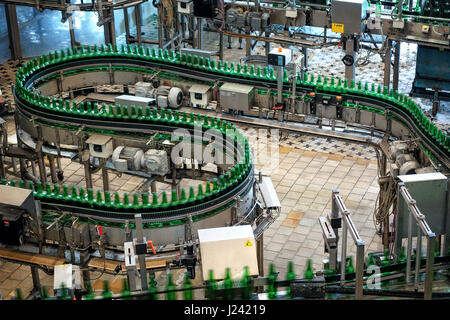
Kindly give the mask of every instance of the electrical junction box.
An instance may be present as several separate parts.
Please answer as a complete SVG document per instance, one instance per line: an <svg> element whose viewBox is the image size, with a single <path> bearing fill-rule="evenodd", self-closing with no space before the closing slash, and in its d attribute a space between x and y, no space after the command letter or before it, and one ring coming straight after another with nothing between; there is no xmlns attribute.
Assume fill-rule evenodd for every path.
<svg viewBox="0 0 450 320"><path fill-rule="evenodd" d="M210 92L211 87L207 85L201 85L198 84L191 86L189 90L190 96L190 101L192 105L202 107L206 107L211 100L211 90Z"/></svg>
<svg viewBox="0 0 450 320"><path fill-rule="evenodd" d="M94 157L105 159L109 158L112 155L113 151L113 146L112 137L108 136L98 135L91 135L87 141L86 142L89 146L90 155Z"/></svg>
<svg viewBox="0 0 450 320"><path fill-rule="evenodd" d="M278 66L284 67L291 62L292 58L292 50L279 47L280 48L275 48L270 51L268 55L268 63L269 65Z"/></svg>
<svg viewBox="0 0 450 320"><path fill-rule="evenodd" d="M192 14L194 11L194 4L192 0L177 0L178 6L177 5L178 11L179 13L190 14Z"/></svg>
<svg viewBox="0 0 450 320"><path fill-rule="evenodd" d="M431 230L437 235L450 234L450 200L448 186L448 178L441 173L425 173L421 174L399 175L397 178L404 184L413 199L415 200L418 207L425 218ZM401 247L401 239L408 237L408 224L410 212L404 197L399 194L398 209L395 223L396 227L396 244L400 243L399 247ZM412 230L412 236L417 236L417 227L414 222Z"/></svg>
<svg viewBox="0 0 450 320"><path fill-rule="evenodd" d="M403 19L396 19L398 20L393 20L393 28L398 29L403 29L404 27L404 23Z"/></svg>
<svg viewBox="0 0 450 320"><path fill-rule="evenodd" d="M221 107L230 109L234 110L245 111L249 111L252 105L254 97L254 87L246 85L231 83L224 83L220 88L220 103Z"/></svg>
<svg viewBox="0 0 450 320"><path fill-rule="evenodd" d="M292 9L286 8L286 18L296 18L297 16L297 11L296 9Z"/></svg>
<svg viewBox="0 0 450 320"><path fill-rule="evenodd" d="M363 20L366 18L368 6L367 8L367 0L333 0L331 6L331 12L332 32L347 34L361 34L364 30L364 24Z"/></svg>
<svg viewBox="0 0 450 320"><path fill-rule="evenodd" d="M198 230L198 237L200 245L200 249L202 262L202 272L204 280L208 279L210 270L213 270L216 279L224 279L226 268L230 268L231 274L234 279L241 279L244 271L244 267L248 265L249 271L249 275L259 275L258 268L256 247L256 243L251 225L242 225L240 226L222 227L218 228L202 229Z"/></svg>

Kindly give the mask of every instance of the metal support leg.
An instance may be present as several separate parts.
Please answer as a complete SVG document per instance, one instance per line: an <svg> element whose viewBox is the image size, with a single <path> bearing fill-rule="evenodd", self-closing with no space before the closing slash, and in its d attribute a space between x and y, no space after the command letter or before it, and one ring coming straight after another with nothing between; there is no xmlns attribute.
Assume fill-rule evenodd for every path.
<svg viewBox="0 0 450 320"><path fill-rule="evenodd" d="M359 245L361 246L357 246L356 259L355 278L356 276L355 291L355 299L360 301L363 297L363 284L364 262L364 245Z"/></svg>
<svg viewBox="0 0 450 320"><path fill-rule="evenodd" d="M104 16L111 16L111 20L104 24L104 32L105 44L110 44L114 46L116 43L115 30L114 15L114 11L111 9L106 9L108 10L104 10Z"/></svg>
<svg viewBox="0 0 450 320"><path fill-rule="evenodd" d="M395 45L394 58L393 78L393 90L395 91L397 90L398 92L399 77L399 73L400 57L400 41L396 41Z"/></svg>
<svg viewBox="0 0 450 320"><path fill-rule="evenodd" d="M409 213L408 216L408 233L407 252L407 256L406 275L406 283L410 283L411 265L412 244L412 230L413 218L411 213Z"/></svg>
<svg viewBox="0 0 450 320"><path fill-rule="evenodd" d="M264 277L264 259L263 240L263 235L261 235L257 241L257 259L258 263L259 275L260 277Z"/></svg>
<svg viewBox="0 0 450 320"><path fill-rule="evenodd" d="M390 78L391 58L391 54L392 44L392 40L388 39L386 42L387 47L384 64L384 86L388 87L389 89L390 85Z"/></svg>
<svg viewBox="0 0 450 320"><path fill-rule="evenodd" d="M158 8L158 37L159 47L162 48L163 46L163 27L161 13L161 3L159 3Z"/></svg>
<svg viewBox="0 0 450 320"><path fill-rule="evenodd" d="M131 292L136 291L136 267L134 266L129 266L126 268L127 272L127 277L129 289Z"/></svg>
<svg viewBox="0 0 450 320"><path fill-rule="evenodd" d="M345 281L346 267L346 261L347 233L347 226L345 222L343 220L342 227L342 241L341 264L340 266L341 270L341 275L340 279L341 281L341 285L343 285Z"/></svg>
<svg viewBox="0 0 450 320"><path fill-rule="evenodd" d="M146 265L145 254L139 254L138 257L140 267L141 283L141 290L146 290L148 289ZM142 243L144 242L143 235L142 218L141 214L137 214L136 216L135 214L136 231L137 235L137 243Z"/></svg>
<svg viewBox="0 0 450 320"><path fill-rule="evenodd" d="M434 262L434 251L435 241L436 241L435 237L429 237L427 243L427 253L426 270L426 274L424 290L424 299L427 300L431 300L432 298L432 289L433 273L433 269L432 269Z"/></svg>
<svg viewBox="0 0 450 320"><path fill-rule="evenodd" d="M197 47L198 49L202 49L202 19L203 18L199 17L197 19L197 33L198 31L197 40Z"/></svg>
<svg viewBox="0 0 450 320"><path fill-rule="evenodd" d="M338 269L338 263L337 259L338 255L339 232L339 228L333 228L336 238L336 248L337 249L333 250L332 255L330 253L330 268L337 271ZM335 195L339 194L339 190L333 190L332 193L332 208L331 212L329 216L330 223L332 219L338 219L339 217L339 211L335 202Z"/></svg>
<svg viewBox="0 0 450 320"><path fill-rule="evenodd" d="M251 39L248 38L244 41L246 41L246 56L248 59L251 55L251 50L252 52L251 45Z"/></svg>
<svg viewBox="0 0 450 320"><path fill-rule="evenodd" d="M219 60L223 60L224 55L223 48L223 32L220 32L219 35Z"/></svg>
<svg viewBox="0 0 450 320"><path fill-rule="evenodd" d="M141 5L136 5L135 8L135 12L134 10L135 15L136 25L136 35L139 47L141 44L142 46L141 35L141 21L140 10L139 6Z"/></svg>
<svg viewBox="0 0 450 320"><path fill-rule="evenodd" d="M434 91L432 103L432 116L435 117L440 110L440 101L438 96L438 92L439 93L437 89L434 90Z"/></svg>
<svg viewBox="0 0 450 320"><path fill-rule="evenodd" d="M129 44L130 31L129 24L128 12L127 8L124 8L123 11L124 18L124 22L126 38L126 44Z"/></svg>
<svg viewBox="0 0 450 320"><path fill-rule="evenodd" d="M103 165L102 169L102 173L103 187L104 191L109 191L110 189L109 185L109 181L108 172L106 166L106 159L101 159L101 164Z"/></svg>
<svg viewBox="0 0 450 320"><path fill-rule="evenodd" d="M83 271L82 269L82 274L84 283L86 283L90 282L91 278L90 280L90 273L88 269L84 269Z"/></svg>
<svg viewBox="0 0 450 320"><path fill-rule="evenodd" d="M6 19L8 30L9 43L11 54L11 59L17 60L22 58L22 52L20 40L20 34L19 30L16 10L16 6L9 4L5 4L5 9Z"/></svg>
<svg viewBox="0 0 450 320"><path fill-rule="evenodd" d="M50 170L52 183L56 183L58 182L57 177L55 162L54 156L48 155L47 156L49 163Z"/></svg>
<svg viewBox="0 0 450 320"><path fill-rule="evenodd" d="M92 188L93 188L92 179L90 168L90 166L89 153L86 158L87 159L83 159L84 171L85 169L86 187L87 189ZM85 157L84 154L83 157Z"/></svg>
<svg viewBox="0 0 450 320"><path fill-rule="evenodd" d="M36 292L40 292L41 290L41 288L39 274L38 270L39 270L37 266L31 266L31 272L33 284L33 293Z"/></svg>
<svg viewBox="0 0 450 320"><path fill-rule="evenodd" d="M76 39L75 36L75 32L73 22L73 11L68 14L68 19L69 29L71 45L72 49L76 47L77 47Z"/></svg>
<svg viewBox="0 0 450 320"><path fill-rule="evenodd" d="M44 156L42 152L42 151L41 147L40 150L38 152L38 164L40 176L41 181L44 185L47 181L46 171L45 167Z"/></svg>
<svg viewBox="0 0 450 320"><path fill-rule="evenodd" d="M351 56L355 59L355 54L354 45L357 40L353 38L349 38L346 42L346 47L345 54ZM350 82L355 79L355 63L354 63L350 66L345 66L345 78Z"/></svg>
<svg viewBox="0 0 450 320"><path fill-rule="evenodd" d="M420 268L421 256L422 239L422 235L420 227L418 227L417 230L417 235L416 254L415 273L415 281L414 279L415 290L418 291L419 279Z"/></svg>
<svg viewBox="0 0 450 320"><path fill-rule="evenodd" d="M307 49L306 47L302 47L302 53L304 57L302 64L302 68L305 72L308 67L308 54ZM303 82L303 77L302 80Z"/></svg>

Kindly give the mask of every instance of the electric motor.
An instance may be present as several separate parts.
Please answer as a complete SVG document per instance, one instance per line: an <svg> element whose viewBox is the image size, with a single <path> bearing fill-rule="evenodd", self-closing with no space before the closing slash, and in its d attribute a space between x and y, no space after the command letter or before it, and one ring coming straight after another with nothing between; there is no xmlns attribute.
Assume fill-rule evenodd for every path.
<svg viewBox="0 0 450 320"><path fill-rule="evenodd" d="M116 170L120 172L124 172L129 170L134 171L139 171L141 167L141 159L144 153L142 149L131 147L118 146L114 151L112 155L112 161Z"/></svg>

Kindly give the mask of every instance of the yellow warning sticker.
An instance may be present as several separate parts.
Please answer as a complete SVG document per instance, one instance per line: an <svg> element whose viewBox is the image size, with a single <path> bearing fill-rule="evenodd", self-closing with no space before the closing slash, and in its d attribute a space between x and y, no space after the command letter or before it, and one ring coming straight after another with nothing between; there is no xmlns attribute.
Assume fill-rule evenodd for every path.
<svg viewBox="0 0 450 320"><path fill-rule="evenodd" d="M245 246L245 247L249 247L253 246L252 242L249 240L247 240Z"/></svg>
<svg viewBox="0 0 450 320"><path fill-rule="evenodd" d="M344 24L334 23L332 23L332 32L340 33L344 33Z"/></svg>

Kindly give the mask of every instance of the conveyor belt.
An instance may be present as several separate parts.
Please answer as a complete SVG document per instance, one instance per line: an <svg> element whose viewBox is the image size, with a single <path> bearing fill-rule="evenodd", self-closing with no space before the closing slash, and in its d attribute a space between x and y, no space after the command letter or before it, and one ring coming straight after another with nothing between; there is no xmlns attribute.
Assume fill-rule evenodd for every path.
<svg viewBox="0 0 450 320"><path fill-rule="evenodd" d="M183 113L161 109L155 110L143 110L132 106L125 110L131 109L131 114L113 114L111 110L101 110L82 104L72 106L72 102L61 100L57 101L35 94L33 90L41 83L68 70L73 73L80 69L95 68L123 68L127 71L144 72L155 70L172 73L191 80L216 81L226 81L251 85L261 89L276 88L276 77L267 68L263 71L259 68L230 64L198 57L161 50L123 47L119 51L117 47L103 47L85 52L82 48L71 51L56 52L30 61L18 72L14 94L18 111L30 118L49 124L56 123L82 127L112 130L119 132L136 132L142 130L169 133L178 128L185 128L192 131L194 122L202 122L203 130L214 128L224 131L229 128L234 128L228 122L204 115L197 117ZM111 221L119 221L125 219L135 212L143 213L143 218L149 221L168 221L183 217L187 214L195 213L201 216L214 209L229 205L234 201L232 197L251 188L253 176L253 167L246 142L245 164L238 166L224 178L208 196L199 196L184 202L176 199L169 203L154 205L142 204L135 201L133 205L95 199L92 194L70 197L54 191L47 185L45 192L42 186L32 186L35 190L35 196L41 199L44 206L57 206L69 211L94 216ZM302 93L315 92L319 95L327 95L342 96L344 100L376 107L388 111L394 121L399 121L408 127L414 137L418 139L422 148L436 159L448 170L450 166L450 139L446 134L436 128L423 114L418 106L409 98L392 91L389 93L381 89L363 90L361 84L337 83L317 80L311 79L297 80L297 92ZM286 73L283 88L286 93L291 87Z"/></svg>

